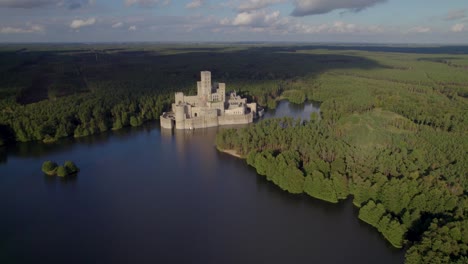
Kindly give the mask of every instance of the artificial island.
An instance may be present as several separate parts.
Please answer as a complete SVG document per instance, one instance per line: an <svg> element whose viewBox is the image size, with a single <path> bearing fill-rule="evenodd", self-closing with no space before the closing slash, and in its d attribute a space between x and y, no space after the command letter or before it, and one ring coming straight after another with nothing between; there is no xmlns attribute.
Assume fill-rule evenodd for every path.
<svg viewBox="0 0 468 264"><path fill-rule="evenodd" d="M192 129L213 127L225 125L246 124L253 122L253 119L263 114L263 109L257 109L257 105L255 102L247 103L247 99L237 95L235 91L226 96L226 87L225 83L211 83L211 71L201 71L201 80L197 82L197 95L191 96L187 96L180 92L175 93L175 101L172 105L172 111L163 113L160 117L161 127L167 129Z"/></svg>

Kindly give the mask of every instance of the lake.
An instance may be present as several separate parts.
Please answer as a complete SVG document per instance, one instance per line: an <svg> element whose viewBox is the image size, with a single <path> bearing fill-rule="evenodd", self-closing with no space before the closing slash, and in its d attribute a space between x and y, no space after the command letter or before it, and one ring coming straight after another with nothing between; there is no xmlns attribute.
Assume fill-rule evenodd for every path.
<svg viewBox="0 0 468 264"><path fill-rule="evenodd" d="M174 132L160 129L158 124L149 124L138 128L130 128L79 139L64 139L55 144L27 143L0 149L0 263L114 263L119 262L144 263L403 263L404 252L391 247L377 231L357 218L358 210L348 201L336 205L317 200L305 195L290 195L260 176L242 160L217 151L214 144L217 128ZM76 177L66 178L44 176L40 166L47 159L60 163L72 159L82 170ZM283 100L276 110L267 112L264 118L287 115L307 118L312 111L319 111L315 105L308 103L303 106L294 106Z"/></svg>

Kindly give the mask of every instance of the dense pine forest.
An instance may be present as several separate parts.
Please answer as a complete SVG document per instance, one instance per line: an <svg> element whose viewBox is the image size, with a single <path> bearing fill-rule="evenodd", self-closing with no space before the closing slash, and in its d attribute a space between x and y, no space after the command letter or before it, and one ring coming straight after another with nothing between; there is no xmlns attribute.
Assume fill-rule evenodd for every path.
<svg viewBox="0 0 468 264"><path fill-rule="evenodd" d="M316 76L295 78L287 83L281 97L300 104L306 99L321 102L321 115L314 114L307 120L288 118L264 120L247 128L223 130L217 137L217 148L234 150L262 175L282 189L293 194L304 194L333 203L352 197L354 205L360 208L358 218L373 226L394 246L407 248L406 263L467 263L468 239L467 198L468 176L468 100L468 71L466 55L433 55L385 53L366 53L364 57L376 60L378 66L372 69L355 67L328 70Z"/></svg>
<svg viewBox="0 0 468 264"><path fill-rule="evenodd" d="M223 129L217 136L217 148L234 150L267 179L292 194L303 194L334 203L350 198L359 209L359 218L377 229L393 246L406 249L406 263L467 263L468 237L467 198L468 176L468 47L353 46L212 44L208 45L155 45L151 44L119 45L58 45L0 45L0 147L17 142L38 141L49 143L64 137L80 137L129 126L139 126L145 122L158 119L160 114L170 106L175 90L194 95L200 70L211 70L214 81L226 82L228 90L235 90L269 109L275 108L278 100L286 99L299 105L309 99L320 103L320 115L312 115L308 121L289 118L264 120L242 129Z"/></svg>

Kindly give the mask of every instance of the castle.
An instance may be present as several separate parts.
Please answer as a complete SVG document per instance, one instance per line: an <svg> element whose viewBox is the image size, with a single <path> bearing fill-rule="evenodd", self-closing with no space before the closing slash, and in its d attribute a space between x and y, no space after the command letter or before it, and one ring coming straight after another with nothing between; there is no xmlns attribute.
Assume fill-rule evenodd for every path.
<svg viewBox="0 0 468 264"><path fill-rule="evenodd" d="M211 72L207 71L201 71L201 80L197 82L197 95L193 96L186 96L181 92L175 93L175 101L172 105L172 111L163 113L160 117L161 128L170 129L191 129L212 127L224 125L243 124L251 123L257 115L257 103L247 103L247 98L242 98L233 91L226 97L226 87L225 83L212 83L211 78ZM263 109L260 113L262 115Z"/></svg>

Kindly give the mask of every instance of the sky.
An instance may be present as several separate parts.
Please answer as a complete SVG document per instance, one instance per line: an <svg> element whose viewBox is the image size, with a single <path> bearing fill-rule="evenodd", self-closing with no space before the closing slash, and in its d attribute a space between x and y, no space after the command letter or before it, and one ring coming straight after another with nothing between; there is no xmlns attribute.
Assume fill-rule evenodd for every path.
<svg viewBox="0 0 468 264"><path fill-rule="evenodd" d="M297 42L390 43L450 44L468 44L468 0L0 0L0 42L139 42L143 41L166 42L228 42L251 41Z"/></svg>

